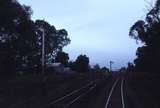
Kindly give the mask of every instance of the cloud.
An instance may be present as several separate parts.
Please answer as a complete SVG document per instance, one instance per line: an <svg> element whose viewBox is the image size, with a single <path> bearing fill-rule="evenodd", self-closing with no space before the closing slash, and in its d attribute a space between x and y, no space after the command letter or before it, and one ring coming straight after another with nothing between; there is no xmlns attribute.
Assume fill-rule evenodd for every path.
<svg viewBox="0 0 160 108"><path fill-rule="evenodd" d="M145 6L144 0L38 0L40 1L34 0L18 0L22 3L28 4L32 7L34 12L33 19L41 19L45 18L45 20L49 22L59 29L64 27L68 32L71 39L71 44L64 50L71 54L71 58L73 58L77 55L83 52L88 54L92 58L92 62L97 62L102 64L104 56L110 56L111 59L117 56L116 61L119 62L123 61L122 66L130 60L134 59L136 50L138 46L134 41L129 38L128 34L129 28L134 22L140 18L145 14L143 10ZM114 55L119 54L121 55Z"/></svg>

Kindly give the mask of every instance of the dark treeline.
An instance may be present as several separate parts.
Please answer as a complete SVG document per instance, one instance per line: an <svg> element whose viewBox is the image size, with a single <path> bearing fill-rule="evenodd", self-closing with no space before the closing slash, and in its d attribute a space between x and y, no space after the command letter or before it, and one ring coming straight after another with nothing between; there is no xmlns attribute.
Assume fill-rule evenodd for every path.
<svg viewBox="0 0 160 108"><path fill-rule="evenodd" d="M109 69L106 67L100 67L99 64L97 64L92 67L90 65L90 61L88 56L87 58L87 55L80 54L76 59L75 61L70 61L69 58L69 54L65 53L67 52L60 51L56 54L55 61L55 62L60 63L64 66L67 67L69 67L71 70L82 73L93 72L97 72L101 73L102 71L102 73L109 72Z"/></svg>
<svg viewBox="0 0 160 108"><path fill-rule="evenodd" d="M146 15L146 16L145 20L139 20L131 27L129 35L137 41L141 41L144 45L143 46L138 48L136 53L137 57L134 62L135 63L135 67L136 71L142 72L146 72L159 73L160 69L159 67L160 65L160 0L157 0L155 4Z"/></svg>

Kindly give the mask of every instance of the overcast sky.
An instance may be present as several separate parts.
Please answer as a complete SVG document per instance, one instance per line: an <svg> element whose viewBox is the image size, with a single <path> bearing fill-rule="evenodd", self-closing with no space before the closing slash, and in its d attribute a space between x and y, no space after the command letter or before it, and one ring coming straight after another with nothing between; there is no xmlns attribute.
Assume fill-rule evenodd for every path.
<svg viewBox="0 0 160 108"><path fill-rule="evenodd" d="M96 63L100 64L102 66L108 66L110 60L114 61L113 68L119 68L126 65L130 61L132 62L136 56L135 55L136 50L139 45L135 45L137 43L128 36L129 29L134 23L136 21L140 19L144 19L145 15L147 11L146 7L147 3L143 0L19 0L22 4L31 5L33 12L32 19L44 19L54 26L58 29L62 29L63 28L67 30L72 43L63 49L65 52L69 53L71 60L75 60L79 54L86 54L90 59L90 64L92 65ZM152 0L147 0L150 1Z"/></svg>

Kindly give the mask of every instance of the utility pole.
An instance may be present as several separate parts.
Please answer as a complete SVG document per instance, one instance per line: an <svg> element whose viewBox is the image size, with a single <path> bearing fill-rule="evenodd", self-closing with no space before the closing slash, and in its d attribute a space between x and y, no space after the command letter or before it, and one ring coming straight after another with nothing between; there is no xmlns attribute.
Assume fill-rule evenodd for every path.
<svg viewBox="0 0 160 108"><path fill-rule="evenodd" d="M45 37L44 28L42 31L42 74L45 75L45 70L44 72L45 64Z"/></svg>
<svg viewBox="0 0 160 108"><path fill-rule="evenodd" d="M39 30L42 32L42 58L41 56L42 62L41 66L42 68L41 79L42 83L41 81L42 85L42 92L41 92L43 96L46 96L47 93L46 88L46 84L45 71L45 32L42 26Z"/></svg>
<svg viewBox="0 0 160 108"><path fill-rule="evenodd" d="M42 61L41 65L42 69L42 74L41 72L42 76L43 76L45 72L44 70L45 66L45 36L44 29L43 28L39 28L39 29L42 33L42 56L41 59L42 59L41 63Z"/></svg>
<svg viewBox="0 0 160 108"><path fill-rule="evenodd" d="M110 61L110 72L112 72L112 64L115 62L111 61Z"/></svg>

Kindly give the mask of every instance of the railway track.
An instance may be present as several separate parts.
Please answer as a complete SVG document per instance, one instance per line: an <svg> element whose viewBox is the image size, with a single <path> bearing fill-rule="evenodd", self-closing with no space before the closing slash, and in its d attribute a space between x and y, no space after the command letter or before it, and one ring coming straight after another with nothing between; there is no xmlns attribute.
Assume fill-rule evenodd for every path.
<svg viewBox="0 0 160 108"><path fill-rule="evenodd" d="M48 103L45 108L67 108L78 101L80 99L84 96L88 94L90 92L97 86L96 83L98 81L93 81L84 86L79 89L75 90L72 92L68 94L66 94L66 95L55 100Z"/></svg>
<svg viewBox="0 0 160 108"><path fill-rule="evenodd" d="M79 104L80 105L83 107L81 108L90 108L90 106L92 106L92 108L97 107L98 105L102 106L97 108L124 108L126 107L124 91L123 89L124 87L124 79L122 77L118 77L115 81L112 80L108 86L108 89L106 89L105 88L103 92L103 88L98 91L97 90L101 87L105 87L103 86L99 86L99 84L106 84L103 80L99 79L99 80L92 81L82 87L71 92L63 96L56 99L55 98L53 99L50 98L48 102L47 100L44 106L41 106L41 108L69 108L73 107L76 108L80 108ZM87 101L93 101L93 102L89 104L89 106L81 105L81 101L83 99L85 99L86 101L86 97L89 98L92 100L89 100ZM100 93L105 94L104 99L103 96L98 99L97 102L93 100L92 99L92 98L93 96L94 98L98 97L98 93ZM100 105L100 104L100 101L104 101L104 105ZM97 104L95 103L99 104L96 106L90 105L91 104ZM107 99L106 96L106 90L107 90ZM110 85L110 89L109 87ZM96 92L96 95L95 93Z"/></svg>
<svg viewBox="0 0 160 108"><path fill-rule="evenodd" d="M62 97L59 98L55 100L55 99L54 95L47 97L49 98L45 100L49 101L46 103L44 102L43 104L43 101L41 105L41 102L38 100L37 102L37 98L39 97L35 96L32 96L31 98L24 100L22 100L16 103L10 105L9 108L15 108L26 107L26 106L34 104L33 108L34 107L40 106L38 107L41 108L47 108L51 106L53 106L60 103L60 101L62 101L74 96L76 96L76 95L84 92L85 93L87 90L88 88L89 91L94 88L91 88L97 85L94 83L98 81L90 81L90 82L86 84L80 88L72 91L72 92L67 94ZM83 93L83 95L79 96L79 97L78 99L78 95L76 100L75 98L74 100L70 102L70 104L75 102L76 101L84 95ZM31 107L33 106L28 106ZM40 96L39 98L41 98ZM45 104L47 105L44 105Z"/></svg>
<svg viewBox="0 0 160 108"><path fill-rule="evenodd" d="M123 87L124 89L124 79L123 78L120 78L116 79L116 80L113 84L109 93L105 106L105 108L125 108L124 92Z"/></svg>

